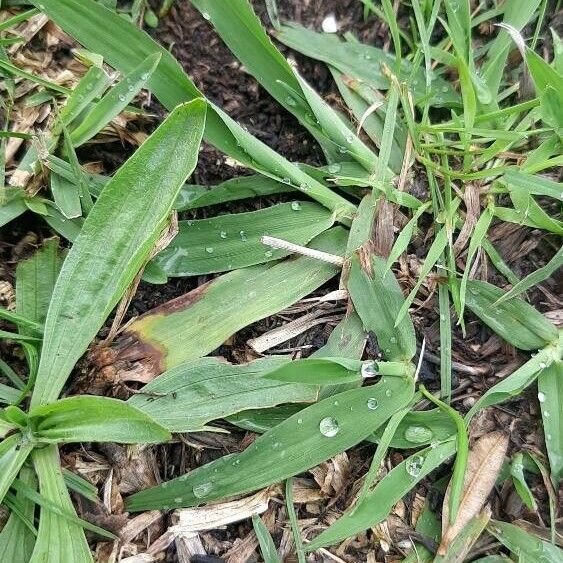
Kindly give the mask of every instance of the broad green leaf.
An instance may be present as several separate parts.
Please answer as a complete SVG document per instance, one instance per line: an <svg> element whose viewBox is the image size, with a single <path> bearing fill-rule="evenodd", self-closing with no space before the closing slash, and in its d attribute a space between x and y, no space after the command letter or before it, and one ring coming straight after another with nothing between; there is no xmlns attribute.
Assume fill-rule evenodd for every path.
<svg viewBox="0 0 563 563"><path fill-rule="evenodd" d="M477 280L469 280L467 284L466 303L467 307L495 332L512 345L523 350L533 350L541 348L549 343L557 341L557 329L541 314L531 305L516 297L500 302L505 293L502 289L483 281Z"/></svg>
<svg viewBox="0 0 563 563"><path fill-rule="evenodd" d="M529 195L541 195L561 200L563 195L563 187L561 183L551 180L545 176L529 174L515 170L509 169L505 173L501 181L506 184L509 190L516 188L526 191Z"/></svg>
<svg viewBox="0 0 563 563"><path fill-rule="evenodd" d="M160 62L148 82L148 87L166 108L171 110L179 104L202 96L171 54L133 24L114 12L91 0L36 0L44 12L56 23L91 51L101 54L111 65L123 74L130 72L150 55L156 53L161 53ZM280 181L287 179L295 189L302 189L312 198L336 213L346 223L355 211L353 205L312 178L250 134L216 106L209 103L205 132L205 138L220 150L236 160L266 176Z"/></svg>
<svg viewBox="0 0 563 563"><path fill-rule="evenodd" d="M85 498L93 502L99 502L98 491L97 487L75 473L65 468L62 470L65 483L68 489L78 493Z"/></svg>
<svg viewBox="0 0 563 563"><path fill-rule="evenodd" d="M420 451L408 458L389 472L366 496L362 503L349 510L334 523L305 546L308 551L313 551L322 547L334 544L348 537L354 536L363 531L374 526L386 518L395 504L425 477L455 453L455 444L453 440Z"/></svg>
<svg viewBox="0 0 563 563"><path fill-rule="evenodd" d="M43 324L46 318L50 300L62 263L62 258L58 246L58 240L52 239L45 242L44 246L31 257L18 263L16 271L16 313L34 322Z"/></svg>
<svg viewBox="0 0 563 563"><path fill-rule="evenodd" d="M516 525L496 520L491 520L487 529L493 536L518 557L521 562L529 562L537 561L553 563L563 560L563 550L553 544L535 537Z"/></svg>
<svg viewBox="0 0 563 563"><path fill-rule="evenodd" d="M8 188L0 187L0 227L5 225L22 214L28 209L25 203L25 192L19 188Z"/></svg>
<svg viewBox="0 0 563 563"><path fill-rule="evenodd" d="M305 245L313 238L329 228L333 222L333 216L327 209L315 203L294 201L251 212L234 214L222 215L208 219L180 221L178 234L167 248L157 255L154 261L168 276L177 277L227 271L263 263L279 259L288 255L287 251L271 249L261 242L261 237L266 234L300 245Z"/></svg>
<svg viewBox="0 0 563 563"><path fill-rule="evenodd" d="M334 34L328 34L318 33L295 24L283 25L275 34L276 38L284 44L307 56L324 62L351 78L365 82L377 90L389 88L389 80L384 74L382 69L384 64L391 69L396 69L395 57L378 48L352 41L341 41L339 37ZM436 106L459 105L459 99L449 83L438 76L432 75L433 95L430 104ZM411 84L417 100L425 96L425 75L423 69L418 69ZM402 59L401 66L401 78L406 79L413 69L408 61Z"/></svg>
<svg viewBox="0 0 563 563"><path fill-rule="evenodd" d="M540 283L548 278L563 266L563 248L560 248L558 251L549 262L528 275L513 286L511 290L504 294L496 303L499 304L526 291L532 287Z"/></svg>
<svg viewBox="0 0 563 563"><path fill-rule="evenodd" d="M282 563L282 561L278 555L272 538L266 526L262 520L258 515L254 515L252 518L253 527L260 546L260 549L264 563Z"/></svg>
<svg viewBox="0 0 563 563"><path fill-rule="evenodd" d="M0 503L11 485L33 448L33 444L24 436L18 433L5 438L0 444Z"/></svg>
<svg viewBox="0 0 563 563"><path fill-rule="evenodd" d="M55 173L51 173L50 177L51 183L50 185L52 194L56 205L64 216L68 219L79 217L82 215L82 207L78 187L73 183Z"/></svg>
<svg viewBox="0 0 563 563"><path fill-rule="evenodd" d="M538 378L538 394L543 424L546 447L550 464L552 478L556 484L563 478L563 415L561 405L563 398L563 361L559 359L541 372Z"/></svg>
<svg viewBox="0 0 563 563"><path fill-rule="evenodd" d="M234 415L227 417L227 420L236 426L249 431L262 434L278 425L291 416L302 410L305 406L296 404L290 404L272 408L243 411Z"/></svg>
<svg viewBox="0 0 563 563"><path fill-rule="evenodd" d="M48 403L56 399L72 369L142 266L163 228L178 192L195 165L204 124L206 105L202 100L195 100L176 109L120 169L106 186L85 221L84 225L66 258L55 286L45 323L45 332L42 353L32 401L33 406Z"/></svg>
<svg viewBox="0 0 563 563"><path fill-rule="evenodd" d="M514 456L510 464L510 473L514 487L515 487L516 491L528 509L533 511L537 510L537 504L531 491L526 481L524 473L523 456L522 452L518 452Z"/></svg>
<svg viewBox="0 0 563 563"><path fill-rule="evenodd" d="M20 510L19 515L12 511L8 520L0 533L0 560L12 563L28 563L34 547L35 537L22 518L26 518L29 522L33 523L34 519L34 503L18 492L16 496ZM32 487L36 487L36 479L33 470L28 468L22 468L19 479Z"/></svg>
<svg viewBox="0 0 563 563"><path fill-rule="evenodd" d="M413 380L389 376L376 385L347 391L323 400L302 410L256 439L254 443L240 454L226 456L162 485L132 495L128 500L128 510L137 511L152 508L190 506L258 489L302 472L355 445L386 421L395 412L410 403L414 392ZM363 424L357 424L359 415Z"/></svg>
<svg viewBox="0 0 563 563"><path fill-rule="evenodd" d="M128 404L132 405L172 432L190 432L204 430L208 422L225 417L244 410L270 407L283 403L311 403L317 399L318 389L310 386L282 383L260 377L277 367L288 363L288 357L273 357L256 360L247 364L235 365L213 358L204 358L182 364L167 371L142 388L141 392L134 395L128 400Z"/></svg>
<svg viewBox="0 0 563 563"><path fill-rule="evenodd" d="M385 271L385 262L381 257L373 256L367 264L362 264L359 255L352 255L348 287L352 301L358 314L362 321L367 332L371 331L376 335L378 344L384 357L391 361L410 361L416 353L416 338L413 324L409 316L405 316L395 328L395 321L404 302L403 294L399 285L391 271Z"/></svg>
<svg viewBox="0 0 563 563"><path fill-rule="evenodd" d="M339 269L334 265L307 257L300 257L272 265L260 265L233 271L205 284L167 304L146 313L131 323L123 333L123 338L133 337L139 344L139 359L145 357L149 363L156 361L159 367L157 374L182 363L207 355L243 327L283 310L319 287L338 273ZM338 255L343 255L347 233L342 227L335 227L316 237L309 246L313 248Z"/></svg>
<svg viewBox="0 0 563 563"><path fill-rule="evenodd" d="M271 195L295 191L291 186L260 175L252 175L233 178L214 186L185 185L180 191L173 207L178 211L182 211L220 204L237 200Z"/></svg>
<svg viewBox="0 0 563 563"><path fill-rule="evenodd" d="M360 383L362 378L360 371L363 363L358 360L350 360L346 358L329 358L312 357L285 363L264 374L263 378L272 380L296 383L305 383L309 385L327 385L345 383ZM377 366L374 362L366 362L370 370L370 376L375 377Z"/></svg>
<svg viewBox="0 0 563 563"><path fill-rule="evenodd" d="M36 407L30 410L28 417L34 435L38 440L57 443L92 442L145 443L155 443L164 442L170 439L170 433L162 426L138 409L123 401L106 397L82 395L61 399L50 404Z"/></svg>
<svg viewBox="0 0 563 563"><path fill-rule="evenodd" d="M474 414L483 408L500 403L513 397L517 396L537 378L541 371L549 367L552 363L560 360L563 353L563 332L560 337L559 344L550 345L540 351L523 365L511 374L488 390L475 404L466 416L466 420L470 420Z"/></svg>
<svg viewBox="0 0 563 563"><path fill-rule="evenodd" d="M82 527L61 516L61 515L46 507L41 507L38 534L30 563L43 563L47 561L57 561L57 563L89 563L93 561ZM33 451L33 458L34 465L39 481L40 492L43 497L59 506L62 511L75 515L75 511L63 479L57 447L52 445Z"/></svg>
<svg viewBox="0 0 563 563"><path fill-rule="evenodd" d="M449 415L438 409L434 409L426 411L411 411L401 420L390 444L391 447L399 449L413 449L448 440L455 436L456 432L456 428L454 423ZM377 442L382 434L380 430L368 439Z"/></svg>
<svg viewBox="0 0 563 563"><path fill-rule="evenodd" d="M77 127L72 130L71 137L72 144L77 147L83 144L98 133L116 116L123 111L145 85L160 61L160 52L149 56L139 65L129 73L104 96L85 116Z"/></svg>

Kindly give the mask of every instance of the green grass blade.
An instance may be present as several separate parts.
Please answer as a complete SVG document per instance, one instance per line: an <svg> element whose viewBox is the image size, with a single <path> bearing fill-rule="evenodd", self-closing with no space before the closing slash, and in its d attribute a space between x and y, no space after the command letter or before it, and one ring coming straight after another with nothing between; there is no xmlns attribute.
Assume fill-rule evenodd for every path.
<svg viewBox="0 0 563 563"><path fill-rule="evenodd" d="M108 441L122 443L156 443L168 441L171 434L148 415L126 402L106 397L81 395L61 399L50 404L32 408L29 413L30 423L34 429L34 435L41 441L57 443L93 442Z"/></svg>
<svg viewBox="0 0 563 563"><path fill-rule="evenodd" d="M161 58L160 52L149 56L149 57L128 74L105 95L87 114L77 127L73 129L70 136L73 146L77 147L83 144L94 136L100 131L115 117L123 111L145 85L154 71Z"/></svg>
<svg viewBox="0 0 563 563"><path fill-rule="evenodd" d="M139 372L133 372L127 376L142 381L147 381L162 372L181 363L205 356L223 343L240 329L263 318L273 315L295 303L336 275L340 269L331 264L306 257L301 257L271 266L265 265L254 266L225 274L183 296L140 317L130 324L122 335L127 341L132 337L137 342L130 351L119 352L125 355L135 353L139 359ZM315 238L310 247L337 255L343 255L346 242L346 230L336 227ZM152 374L146 379L146 368ZM139 351L133 352L137 345Z"/></svg>
<svg viewBox="0 0 563 563"><path fill-rule="evenodd" d="M0 444L0 502L3 500L14 479L15 479L21 468L27 459L33 448L33 444L24 440L21 434L15 434L3 440Z"/></svg>
<svg viewBox="0 0 563 563"><path fill-rule="evenodd" d="M288 255L287 251L271 249L261 242L261 237L267 234L300 245L305 245L313 238L333 225L333 216L327 209L315 203L295 201L290 203L283 203L267 208L245 213L222 215L208 219L183 221L179 223L179 232L170 245L155 258L154 262L170 277L189 276L217 272L222 272L277 260Z"/></svg>
<svg viewBox="0 0 563 563"><path fill-rule="evenodd" d="M266 526L262 520L258 515L254 515L252 518L253 527L260 546L260 549L264 563L282 563L282 561L278 555L274 542Z"/></svg>
<svg viewBox="0 0 563 563"><path fill-rule="evenodd" d="M563 414L561 411L561 403L563 396L563 362L559 359L541 372L538 378L538 401L539 399L543 424L546 447L550 464L551 473L554 483L559 483L563 477Z"/></svg>
<svg viewBox="0 0 563 563"><path fill-rule="evenodd" d="M523 456L522 452L518 452L514 456L510 464L510 473L515 490L528 509L534 511L538 509L537 504L531 491L526 481L523 464Z"/></svg>
<svg viewBox="0 0 563 563"><path fill-rule="evenodd" d="M139 270L159 236L181 186L195 166L205 119L205 103L200 100L178 107L123 166L106 186L86 220L83 227L65 261L55 287L45 323L44 345L32 400L33 406L48 403L56 399L70 372ZM109 239L113 244L108 248Z"/></svg>
<svg viewBox="0 0 563 563"><path fill-rule="evenodd" d="M373 331L376 336L384 358L391 361L410 361L416 353L416 338L414 328L410 317L405 316L396 327L395 322L404 301L401 289L392 272L385 272L385 263L382 258L375 256L366 264L361 263L360 257L356 254L352 257L348 287L352 301L367 331Z"/></svg>
<svg viewBox="0 0 563 563"><path fill-rule="evenodd" d="M423 479L427 475L448 459L455 451L455 443L451 441L436 446L427 448L411 456L390 471L366 497L362 504L356 506L353 512L349 511L309 543L306 547L309 552L322 547L334 544L374 526L386 518L395 504Z"/></svg>
<svg viewBox="0 0 563 563"><path fill-rule="evenodd" d="M298 559L298 563L306 563L306 559L297 517L293 501L293 478L286 479L285 497L288 515L294 541L295 549Z"/></svg>
<svg viewBox="0 0 563 563"><path fill-rule="evenodd" d="M19 507L18 513L12 511L8 520L0 533L0 560L12 563L27 563L30 559L34 547L35 539L34 535L26 524L24 518L29 522L33 523L34 517L34 503L24 497L21 493L17 493L16 497ZM31 487L36 487L36 479L32 469L28 468L21 468L19 479Z"/></svg>
<svg viewBox="0 0 563 563"><path fill-rule="evenodd" d="M512 345L523 350L533 350L541 348L550 343L557 341L557 329L541 314L533 307L519 298L515 297L505 301L499 302L505 294L503 290L483 281L477 280L469 280L466 301L467 307L495 332Z"/></svg>
<svg viewBox="0 0 563 563"><path fill-rule="evenodd" d="M493 536L518 557L520 561L536 561L557 562L563 560L563 551L555 545L535 537L516 525L496 520L491 520L487 529Z"/></svg>
<svg viewBox="0 0 563 563"><path fill-rule="evenodd" d="M281 383L261 376L280 366L288 364L288 357L274 357L256 360L247 364L235 365L213 358L204 358L182 364L164 373L142 388L141 392L134 395L128 400L128 404L132 405L172 432L189 432L205 430L208 422L228 416L244 410L272 407L282 403L312 403L318 398L318 388L306 385Z"/></svg>
<svg viewBox="0 0 563 563"><path fill-rule="evenodd" d="M257 489L302 472L358 443L383 423L397 410L407 405L413 398L413 380L389 376L376 385L347 391L323 400L300 411L260 437L251 446L241 453L224 457L167 483L132 495L128 500L128 510L136 511L159 507L190 506ZM358 424L358 416L362 416L362 424Z"/></svg>
<svg viewBox="0 0 563 563"><path fill-rule="evenodd" d="M64 216L68 219L79 217L82 215L82 205L80 199L80 195L76 184L52 172L50 176L51 183L50 185L53 198L56 205Z"/></svg>

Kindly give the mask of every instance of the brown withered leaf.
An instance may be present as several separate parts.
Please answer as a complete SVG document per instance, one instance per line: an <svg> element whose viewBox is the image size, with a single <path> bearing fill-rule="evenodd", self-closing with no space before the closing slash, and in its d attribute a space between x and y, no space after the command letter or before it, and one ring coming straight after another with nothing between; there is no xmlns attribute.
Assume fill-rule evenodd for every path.
<svg viewBox="0 0 563 563"><path fill-rule="evenodd" d="M438 555L444 555L451 542L467 524L470 520L478 514L484 505L494 485L503 463L508 448L509 438L506 434L500 431L496 431L481 436L475 443L469 453L462 495L456 520L451 526L449 520L449 502L451 483L448 487L444 500L442 514L442 538L438 551Z"/></svg>

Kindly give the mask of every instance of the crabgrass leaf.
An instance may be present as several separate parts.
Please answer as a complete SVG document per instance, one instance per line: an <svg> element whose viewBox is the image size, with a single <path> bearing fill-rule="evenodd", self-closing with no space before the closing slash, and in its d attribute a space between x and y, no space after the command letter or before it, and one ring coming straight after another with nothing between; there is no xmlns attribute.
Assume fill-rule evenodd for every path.
<svg viewBox="0 0 563 563"><path fill-rule="evenodd" d="M421 480L455 453L455 441L448 442L424 449L409 457L389 472L365 497L361 504L355 506L305 546L308 551L313 551L322 547L334 544L344 539L355 535L367 529L372 527L386 518L396 503L405 495Z"/></svg>
<svg viewBox="0 0 563 563"><path fill-rule="evenodd" d="M255 440L251 446L239 454L229 455L196 469L185 475L156 487L135 494L128 498L128 510L137 511L152 508L190 506L258 489L302 472L357 444L380 426L395 412L406 406L412 400L414 389L412 378L387 377L376 385L346 391L323 400L304 409L284 421ZM362 423L358 425L358 416L361 416Z"/></svg>
<svg viewBox="0 0 563 563"><path fill-rule="evenodd" d="M93 561L82 527L57 513L50 507L42 506L37 537L30 563L41 563L45 561L55 560L60 563L89 563ZM74 508L64 482L61 470L57 446L49 446L44 448L36 449L33 453L33 462L39 481L40 493L47 500L58 506L60 510L76 517Z"/></svg>
<svg viewBox="0 0 563 563"><path fill-rule="evenodd" d="M162 371L191 360L207 355L243 327L285 309L317 288L337 274L340 269L333 265L306 256L272 265L259 265L234 271L219 277L172 301L141 316L129 325L123 333L125 337L132 336L139 341L143 349L156 351ZM347 232L342 228L337 226L316 237L309 245L313 248L338 255L344 254Z"/></svg>
<svg viewBox="0 0 563 563"><path fill-rule="evenodd" d="M67 220L82 216L82 208L79 191L76 184L55 173L51 173L50 178L50 183L51 191L55 204Z"/></svg>
<svg viewBox="0 0 563 563"><path fill-rule="evenodd" d="M104 96L88 113L76 128L72 130L70 137L73 146L78 147L94 136L125 108L145 85L161 59L161 53L154 53L146 58L145 60L129 73Z"/></svg>
<svg viewBox="0 0 563 563"><path fill-rule="evenodd" d="M557 340L557 328L550 322L531 305L516 297L503 301L504 291L496 286L480 280L469 280L467 284L466 303L467 307L495 332L512 345L523 350L533 350L541 348L548 344Z"/></svg>
<svg viewBox="0 0 563 563"><path fill-rule="evenodd" d="M19 262L16 271L16 311L19 315L37 323L43 324L46 318L49 304L52 294L63 260L59 251L57 239L52 239L45 242L44 246L28 259ZM24 327L20 327L20 331L30 330Z"/></svg>
<svg viewBox="0 0 563 563"><path fill-rule="evenodd" d="M521 499L528 508L528 509L533 511L537 510L537 504L527 483L524 473L523 456L522 452L518 452L514 456L510 464L510 473L514 487Z"/></svg>
<svg viewBox="0 0 563 563"><path fill-rule="evenodd" d="M9 518L7 522L0 533L0 560L12 563L28 563L34 547L35 537L29 526L29 522L33 526L35 504L19 492L16 495L16 500L18 504L18 511L12 510ZM19 479L31 487L36 488L36 479L32 468L23 467L20 472Z"/></svg>
<svg viewBox="0 0 563 563"><path fill-rule="evenodd" d="M546 446L553 480L557 484L563 477L563 415L561 407L561 403L563 396L563 362L560 358L541 372L538 378L538 398L540 405Z"/></svg>
<svg viewBox="0 0 563 563"><path fill-rule="evenodd" d="M264 563L282 563L282 561L278 555L272 537L263 521L258 515L254 515L252 518L253 527L260 546L260 549Z"/></svg>
<svg viewBox="0 0 563 563"><path fill-rule="evenodd" d="M313 238L329 228L333 222L333 216L327 209L315 203L294 201L290 203L283 203L267 208L245 213L222 215L208 219L180 221L178 234L167 248L157 255L154 261L168 276L177 277L227 271L280 259L288 255L287 251L270 249L261 242L261 236L267 234L300 245L305 245Z"/></svg>
<svg viewBox="0 0 563 563"><path fill-rule="evenodd" d="M283 403L311 403L317 399L318 389L310 386L284 383L263 378L262 375L290 362L286 357L273 357L256 360L247 364L235 365L213 358L204 358L182 364L167 371L142 388L141 392L134 395L128 400L128 404L132 405L172 432L190 432L204 430L208 422L245 410L270 407Z"/></svg>
<svg viewBox="0 0 563 563"><path fill-rule="evenodd" d="M521 189L531 195L540 195L550 197L560 201L563 194L563 187L560 182L556 182L544 176L525 173L520 171L509 169L505 173L501 180L504 183L506 183L509 190L517 188Z"/></svg>
<svg viewBox="0 0 563 563"><path fill-rule="evenodd" d="M82 395L61 399L50 404L36 407L31 409L28 416L35 437L42 441L60 443L87 442L101 442L110 441L120 443L155 443L164 442L170 439L170 433L162 426L138 409L123 401L106 397Z"/></svg>
<svg viewBox="0 0 563 563"><path fill-rule="evenodd" d="M32 401L33 405L48 403L56 399L70 372L139 270L159 236L182 184L195 166L204 125L206 106L204 100L195 100L176 109L120 169L105 187L85 221L83 227L65 260L55 287L45 323L44 343Z"/></svg>
<svg viewBox="0 0 563 563"><path fill-rule="evenodd" d="M535 537L516 525L496 520L491 520L487 529L493 536L518 557L520 561L545 561L554 562L563 560L563 550L553 544Z"/></svg>
<svg viewBox="0 0 563 563"><path fill-rule="evenodd" d="M27 459L33 448L32 443L19 433L5 438L0 444L0 502L1 502L21 468Z"/></svg>
<svg viewBox="0 0 563 563"><path fill-rule="evenodd" d="M489 389L475 404L466 416L466 420L470 420L474 414L483 408L500 403L513 397L518 395L536 379L540 373L554 362L560 360L563 346L563 333L558 344L548 346L540 351L523 365L511 374Z"/></svg>
<svg viewBox="0 0 563 563"><path fill-rule="evenodd" d="M25 191L19 188L2 188L0 190L0 227L5 225L25 212L28 208L25 202Z"/></svg>
<svg viewBox="0 0 563 563"><path fill-rule="evenodd" d="M384 259L374 255L366 265L362 265L359 254L354 254L351 259L350 273L348 283L348 289L356 310L362 321L367 332L371 331L376 335L378 343L384 357L391 361L410 361L416 353L416 338L413 324L409 316L405 316L395 327L395 321L404 302L402 291L392 272L386 271Z"/></svg>

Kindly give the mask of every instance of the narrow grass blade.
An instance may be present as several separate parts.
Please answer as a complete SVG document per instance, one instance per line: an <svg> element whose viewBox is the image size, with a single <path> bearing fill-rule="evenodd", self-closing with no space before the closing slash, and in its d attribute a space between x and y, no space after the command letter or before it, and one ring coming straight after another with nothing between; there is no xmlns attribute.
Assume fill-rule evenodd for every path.
<svg viewBox="0 0 563 563"><path fill-rule="evenodd" d="M491 520L487 529L499 541L512 552L522 560L527 561L544 561L555 562L563 560L563 551L555 545L540 539L532 535L515 525L496 520Z"/></svg>
<svg viewBox="0 0 563 563"><path fill-rule="evenodd" d="M310 403L316 401L318 394L318 388L304 385L282 383L260 377L275 368L288 363L288 359L284 357L273 357L257 360L247 364L235 365L213 358L205 358L182 364L162 374L129 399L128 404L132 405L172 432L189 432L205 430L208 422L228 416L244 410L270 407L283 403Z"/></svg>
<svg viewBox="0 0 563 563"><path fill-rule="evenodd" d="M541 348L550 343L557 341L557 329L542 315L533 307L517 297L500 302L505 293L502 289L480 280L469 280L467 285L468 289L466 297L467 307L495 332L512 345L523 350L533 350Z"/></svg>
<svg viewBox="0 0 563 563"><path fill-rule="evenodd" d="M563 250L561 247L558 251L548 263L531 273L514 285L512 289L499 298L496 303L497 305L523 293L532 287L540 283L548 278L563 266Z"/></svg>
<svg viewBox="0 0 563 563"><path fill-rule="evenodd" d="M65 261L55 287L46 320L43 349L32 401L33 406L50 402L57 397L73 367L85 350L142 265L161 232L181 185L194 168L205 121L206 104L200 100L178 107L124 165L106 186L86 220L83 227ZM112 252L108 255L107 242L109 236L112 240Z"/></svg>
<svg viewBox="0 0 563 563"><path fill-rule="evenodd" d="M34 535L26 524L23 519L24 518L29 522L33 522L34 518L34 503L24 497L21 493L17 493L16 497L19 507L18 513L12 511L8 520L0 533L0 560L12 563L28 563L34 547L35 539ZM36 479L32 469L28 468L21 468L19 479L31 487L36 487Z"/></svg>
<svg viewBox="0 0 563 563"><path fill-rule="evenodd" d="M519 496L528 509L533 511L537 510L537 504L531 491L527 483L524 473L523 456L522 452L518 452L514 456L510 464L510 473L514 487Z"/></svg>
<svg viewBox="0 0 563 563"><path fill-rule="evenodd" d="M30 563L40 563L50 560L55 560L61 563L89 563L93 561L83 530L79 525L71 522L48 508L42 506L37 538ZM63 480L57 447L51 446L34 450L33 457L34 465L39 481L41 495L60 506L60 509L75 516L75 511Z"/></svg>
<svg viewBox="0 0 563 563"><path fill-rule="evenodd" d="M111 352L118 371L120 357L137 357L129 373L124 369L123 377L146 382L168 369L183 363L206 355L222 344L231 336L245 326L283 310L319 287L338 273L339 268L331 264L306 257L302 257L270 266L259 265L231 272L197 288L191 292L145 314L132 322L117 340L115 351ZM338 255L343 255L346 242L346 233L344 229L336 227L315 238L310 247Z"/></svg>
<svg viewBox="0 0 563 563"><path fill-rule="evenodd" d="M126 402L106 397L82 395L61 399L50 404L32 408L28 416L36 437L45 442L61 443L109 441L120 443L156 443L168 441L171 437L169 432L143 412Z"/></svg>
<svg viewBox="0 0 563 563"><path fill-rule="evenodd" d="M419 278L416 284L402 304L400 309L397 314L395 325L399 325L403 320L407 314L410 306L414 300L419 289L423 282L437 262L442 254L448 243L447 231L446 227L442 227L435 237L428 251L420 270Z"/></svg>
<svg viewBox="0 0 563 563"><path fill-rule="evenodd" d="M427 448L411 456L390 471L368 494L363 502L355 507L353 511L349 511L305 546L308 551L313 551L325 546L334 544L348 537L352 537L361 532L376 525L387 517L395 504L432 471L446 461L455 451L455 444L451 441Z"/></svg>
<svg viewBox="0 0 563 563"><path fill-rule="evenodd" d="M22 214L28 209L25 203L25 192L18 188L6 188L0 187L0 227L5 225Z"/></svg>
<svg viewBox="0 0 563 563"><path fill-rule="evenodd" d="M248 448L240 454L227 456L194 470L186 475L153 488L132 495L128 500L128 510L137 511L152 508L190 506L257 489L302 472L358 443L383 423L397 410L407 405L413 399L413 380L389 376L376 385L347 391L323 400L300 411L260 437ZM359 414L362 418L362 424L357 423Z"/></svg>
<svg viewBox="0 0 563 563"><path fill-rule="evenodd" d="M377 256L362 258L357 254L352 257L348 287L352 301L367 331L373 331L376 336L384 357L391 361L410 361L416 353L416 340L414 328L410 317L406 316L395 327L395 320L398 316L404 302L402 291L392 272L385 270L385 263L383 259Z"/></svg>
<svg viewBox="0 0 563 563"><path fill-rule="evenodd" d="M563 187L561 183L549 179L544 176L528 174L520 171L509 169L505 173L501 181L506 184L509 191L517 188L526 192L531 195L540 195L549 197L560 201L563 193Z"/></svg>
<svg viewBox="0 0 563 563"><path fill-rule="evenodd" d="M282 563L282 561L278 555L274 542L266 526L259 515L254 515L252 518L253 527L260 546L260 549L264 563Z"/></svg>
<svg viewBox="0 0 563 563"><path fill-rule="evenodd" d="M295 192L294 188L283 183L260 175L252 175L233 178L214 186L186 185L181 189L174 206L177 211L184 211L208 206L221 205L227 202L282 193Z"/></svg>
<svg viewBox="0 0 563 563"><path fill-rule="evenodd" d="M546 447L550 464L552 478L555 483L559 483L563 476L563 415L561 407L561 403L563 396L563 362L559 359L542 371L538 378L538 401L539 399L543 424Z"/></svg>
<svg viewBox="0 0 563 563"><path fill-rule="evenodd" d="M286 479L285 493L285 497L288 515L294 540L295 549L299 563L306 563L306 559L303 546L298 520L293 501L293 478Z"/></svg>
<svg viewBox="0 0 563 563"><path fill-rule="evenodd" d="M475 404L466 416L467 422L481 409L502 402L520 394L524 389L534 382L540 373L554 362L561 359L563 352L563 333L562 333L558 344L551 345L541 350L527 362L510 375L489 389Z"/></svg>
<svg viewBox="0 0 563 563"><path fill-rule="evenodd" d="M217 272L222 272L276 260L288 256L288 252L281 250L273 250L261 243L261 237L266 234L300 245L305 245L313 238L329 228L333 222L332 214L326 209L315 203L294 201L251 212L225 215L208 219L183 221L179 225L179 232L170 245L155 258L154 262L169 276L189 276Z"/></svg>
<svg viewBox="0 0 563 563"><path fill-rule="evenodd" d="M77 147L83 144L94 136L100 131L116 116L123 111L145 85L154 71L160 60L160 53L155 53L149 57L128 74L105 95L87 114L77 127L73 129L70 136L72 144Z"/></svg>

